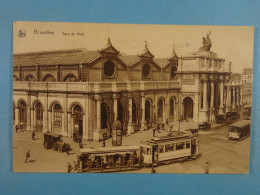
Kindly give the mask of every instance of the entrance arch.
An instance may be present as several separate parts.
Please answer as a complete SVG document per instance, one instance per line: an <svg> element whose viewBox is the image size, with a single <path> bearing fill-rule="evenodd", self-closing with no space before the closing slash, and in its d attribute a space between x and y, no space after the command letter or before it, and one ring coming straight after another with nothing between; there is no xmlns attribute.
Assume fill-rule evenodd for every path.
<svg viewBox="0 0 260 195"><path fill-rule="evenodd" d="M164 104L163 99L160 98L158 101L158 118L162 118L163 116L163 110L164 112L163 107L164 107L163 104Z"/></svg>
<svg viewBox="0 0 260 195"><path fill-rule="evenodd" d="M72 110L72 116L74 120L73 135L73 140L76 141L77 141L79 137L80 138L82 139L83 133L83 111L81 107L82 106L76 105L75 105Z"/></svg>
<svg viewBox="0 0 260 195"><path fill-rule="evenodd" d="M53 131L56 132L61 132L62 130L62 108L60 104L57 103L53 105Z"/></svg>
<svg viewBox="0 0 260 195"><path fill-rule="evenodd" d="M123 128L124 130L125 128L125 118L124 107L122 103L120 102L122 101L118 101L118 103L117 110L118 108L117 112L118 111L117 115L118 117L119 122L120 121Z"/></svg>
<svg viewBox="0 0 260 195"><path fill-rule="evenodd" d="M26 107L26 103L24 101L20 101L18 105L19 109L19 113L18 117L19 115L19 119L18 122L19 120L19 125L21 129L26 130L27 122L27 116Z"/></svg>
<svg viewBox="0 0 260 195"><path fill-rule="evenodd" d="M36 131L38 132L42 132L43 128L43 107L41 103L39 102L38 101L35 105L35 109L36 125Z"/></svg>
<svg viewBox="0 0 260 195"><path fill-rule="evenodd" d="M184 113L184 117L185 119L189 118L193 118L193 101L191 97L185 97L183 100Z"/></svg>
<svg viewBox="0 0 260 195"><path fill-rule="evenodd" d="M146 121L150 121L152 117L151 116L151 101L150 100L146 100L145 103L145 119Z"/></svg>

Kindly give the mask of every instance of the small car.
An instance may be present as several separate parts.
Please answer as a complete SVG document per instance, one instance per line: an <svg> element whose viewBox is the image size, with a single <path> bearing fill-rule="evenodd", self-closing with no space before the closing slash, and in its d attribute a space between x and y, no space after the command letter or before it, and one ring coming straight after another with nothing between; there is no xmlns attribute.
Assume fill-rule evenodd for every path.
<svg viewBox="0 0 260 195"><path fill-rule="evenodd" d="M198 126L199 129L209 129L211 126L212 125L208 122L202 122L204 123L200 123Z"/></svg>
<svg viewBox="0 0 260 195"><path fill-rule="evenodd" d="M240 118L240 117L239 113L235 111L230 111L232 112L227 112L226 114L226 118L229 119L236 119Z"/></svg>

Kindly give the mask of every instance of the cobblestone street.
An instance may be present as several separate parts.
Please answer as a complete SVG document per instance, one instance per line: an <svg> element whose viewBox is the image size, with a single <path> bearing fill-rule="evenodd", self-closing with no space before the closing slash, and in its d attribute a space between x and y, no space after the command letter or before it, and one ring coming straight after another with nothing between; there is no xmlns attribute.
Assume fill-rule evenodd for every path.
<svg viewBox="0 0 260 195"><path fill-rule="evenodd" d="M241 141L232 141L228 140L228 127L224 125L213 124L211 130L199 130L199 152L202 156L196 160L195 160L161 166L156 168L157 173L204 173L205 163L209 161L210 173L238 173L243 174L248 173L249 161L249 156L250 138L247 138ZM36 133L36 140L31 140L31 132L14 132L13 139L13 170L16 172L67 172L67 163L69 162L73 164L79 149L79 145L73 142L71 138L63 138L63 141L70 144L72 149L69 155L51 149L47 150L43 147L43 133ZM152 130L150 129L146 131L136 133L129 136L123 137L123 145L139 145L141 142L152 138ZM83 140L84 147L102 147L102 142L90 141ZM196 127L198 123L192 122L182 122L180 130L184 130ZM31 157L34 162L24 163L25 154L28 149L31 151ZM151 172L150 168L145 168L133 172L138 173L149 173ZM168 134L168 130L161 130L160 133L156 132L156 135L160 136ZM107 147L112 145L112 141L111 138L105 141ZM178 124L174 122L174 130L178 131Z"/></svg>

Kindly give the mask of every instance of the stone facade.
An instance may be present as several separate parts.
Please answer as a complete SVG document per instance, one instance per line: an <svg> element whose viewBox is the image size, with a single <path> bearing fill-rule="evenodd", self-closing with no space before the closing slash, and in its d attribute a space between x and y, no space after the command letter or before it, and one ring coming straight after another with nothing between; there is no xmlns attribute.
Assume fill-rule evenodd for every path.
<svg viewBox="0 0 260 195"><path fill-rule="evenodd" d="M80 132L85 140L102 140L104 132L111 136L111 128L113 121L117 118L121 121L124 131L129 134L150 128L154 122L164 123L178 120L182 118L189 118L197 122L206 121L214 121L215 113L222 113L231 108L231 96L228 89L230 77L231 64L225 65L225 60L217 57L215 53L202 49L196 53L188 56L178 57L174 51L171 57L167 59L155 58L146 45L142 55L128 55L122 54L108 41L106 48L98 51L89 51L85 49L78 49L28 53L22 54L14 54L13 84L13 117L14 123L29 131L35 130L44 132L49 131L71 137L74 132Z"/></svg>

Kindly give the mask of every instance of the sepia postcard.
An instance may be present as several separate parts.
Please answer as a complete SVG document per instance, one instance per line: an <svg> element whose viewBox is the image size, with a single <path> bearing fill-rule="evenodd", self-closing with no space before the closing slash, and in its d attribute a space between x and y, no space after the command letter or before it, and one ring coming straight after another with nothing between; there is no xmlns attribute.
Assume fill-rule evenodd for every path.
<svg viewBox="0 0 260 195"><path fill-rule="evenodd" d="M13 22L13 172L115 173L165 173L220 174L249 174L250 135L252 91L254 28L249 26L216 26L170 25L122 24L88 23L34 22Z"/></svg>

